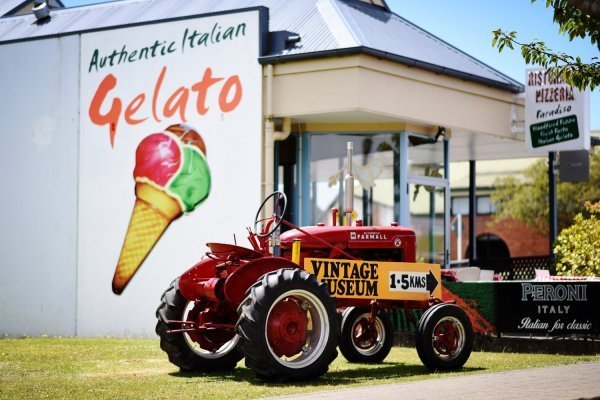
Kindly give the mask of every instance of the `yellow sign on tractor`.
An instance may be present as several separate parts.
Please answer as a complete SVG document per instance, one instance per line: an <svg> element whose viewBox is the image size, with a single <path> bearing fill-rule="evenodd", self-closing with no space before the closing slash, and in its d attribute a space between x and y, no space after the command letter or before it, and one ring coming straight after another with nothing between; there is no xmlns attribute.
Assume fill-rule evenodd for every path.
<svg viewBox="0 0 600 400"><path fill-rule="evenodd" d="M332 296L338 298L352 298L390 300L427 300L432 296L441 299L441 274L440 265L436 264L374 261L336 259L304 258L304 269L313 274L321 281L326 284Z"/></svg>

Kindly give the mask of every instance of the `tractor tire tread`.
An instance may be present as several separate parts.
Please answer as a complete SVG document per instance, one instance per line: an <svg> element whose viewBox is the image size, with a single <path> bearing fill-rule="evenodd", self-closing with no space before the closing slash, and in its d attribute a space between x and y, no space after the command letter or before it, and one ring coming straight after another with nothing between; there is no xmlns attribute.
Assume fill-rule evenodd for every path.
<svg viewBox="0 0 600 400"><path fill-rule="evenodd" d="M322 355L311 365L298 370L284 367L271 355L267 345L264 328L265 320L270 305L280 293L292 288L301 287L321 294L321 299L328 312L328 318L337 323L335 300L331 298L325 284L317 280L314 276L300 269L283 268L268 273L259 278L257 282L248 289L246 297L238 309L239 319L235 329L240 336L240 346L245 357L246 366L254 371L257 376L263 379L273 381L292 381L316 378L326 373L330 364L337 356L336 343L339 332L338 324L329 322L332 331Z"/></svg>
<svg viewBox="0 0 600 400"><path fill-rule="evenodd" d="M448 303L441 303L433 306L424 313L419 323L416 336L416 347L419 358L427 368L433 371L453 370L461 368L467 361L471 353L473 345L473 329L469 318L465 311L457 305ZM445 316L449 316L455 318L462 324L464 331L464 342L462 350L455 358L448 360L438 357L433 348L433 331L437 323Z"/></svg>
<svg viewBox="0 0 600 400"><path fill-rule="evenodd" d="M370 307L351 307L344 312L341 325L341 334L339 344L339 349L348 362L355 363L380 363L385 359L391 350L393 344L394 328L391 320L387 312L380 310L377 316L383 325L385 332L385 337L382 347L375 353L367 355L359 352L353 344L352 335L352 325L357 317L365 313L370 313Z"/></svg>
<svg viewBox="0 0 600 400"><path fill-rule="evenodd" d="M156 311L157 323L155 329L156 334L160 337L160 347L167 355L170 362L177 366L183 371L201 371L205 372L221 370L232 370L243 356L241 352L237 347L221 357L209 359L196 354L188 345L182 333L174 334L166 333L170 328L167 321L171 320L181 320L187 301L180 293L178 289L178 279L175 279L161 297L161 302Z"/></svg>

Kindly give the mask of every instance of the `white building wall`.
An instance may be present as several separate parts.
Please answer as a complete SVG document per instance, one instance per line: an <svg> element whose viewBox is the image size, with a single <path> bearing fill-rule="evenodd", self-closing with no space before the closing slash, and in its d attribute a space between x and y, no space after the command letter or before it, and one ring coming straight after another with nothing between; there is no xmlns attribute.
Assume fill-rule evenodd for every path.
<svg viewBox="0 0 600 400"><path fill-rule="evenodd" d="M0 162L0 336L155 336L155 312L162 294L173 279L195 264L207 252L206 242L231 242L234 232L242 245L260 198L262 155L261 66L258 61L262 29L258 11L247 11L47 39L40 39L0 45L0 148L3 153ZM170 224L125 291L114 295L111 284L127 232L135 197L134 169L138 145L149 136L181 122L191 125L201 134L207 149L206 159L210 167L210 196ZM114 144L109 140L109 125L92 119L93 100L107 76L114 76L118 83L102 101L97 113L104 114L122 98L123 104ZM90 67L97 50L104 56L127 47L130 53L159 42L170 44L170 50L112 65L102 62L98 70ZM193 88L211 70L215 79L202 98L208 111L199 110ZM199 45L181 39L193 32L214 32L221 32L215 41ZM134 106L141 93L149 92L142 108ZM169 114L167 104L176 103L178 112ZM166 72L164 82L154 85L162 70ZM193 189L198 182L191 179L182 185ZM230 78L235 83L223 90ZM127 119L131 112L137 120Z"/></svg>
<svg viewBox="0 0 600 400"><path fill-rule="evenodd" d="M1 120L0 145L0 192L0 335L76 335L76 282L77 238L78 112L79 36L66 37L11 44L0 46L0 113Z"/></svg>

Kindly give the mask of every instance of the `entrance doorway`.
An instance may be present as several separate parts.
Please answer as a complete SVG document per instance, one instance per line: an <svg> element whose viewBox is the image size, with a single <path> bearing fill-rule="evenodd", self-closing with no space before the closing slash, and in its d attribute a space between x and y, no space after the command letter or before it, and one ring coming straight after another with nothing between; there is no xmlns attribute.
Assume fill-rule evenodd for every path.
<svg viewBox="0 0 600 400"><path fill-rule="evenodd" d="M413 134L408 134L400 144L407 147L407 178L408 189L402 197L400 203L408 205L408 219L403 222L415 230L416 238L417 261L429 263L437 263L447 268L449 261L449 221L450 209L449 184L447 168L448 154L448 142L446 138L442 141L432 140L432 138Z"/></svg>
<svg viewBox="0 0 600 400"><path fill-rule="evenodd" d="M342 211L344 194L343 182L347 169L347 143L351 142L353 146L354 203L353 221L360 220L366 225L387 225L397 220L394 214L394 200L399 191L400 183L395 172L399 169L398 144L398 133L357 133L355 134L310 134L305 136L310 139L303 141L302 152L309 152L309 157L302 157L308 161L302 168L304 184L308 183L302 192L311 196L303 196L305 206L302 210L302 221L310 225L321 223L330 224L330 210L335 207ZM338 224L342 223L343 213L340 211Z"/></svg>
<svg viewBox="0 0 600 400"><path fill-rule="evenodd" d="M477 260L482 260L510 258L510 252L506 243L499 237L493 234L482 234L476 237ZM466 254L469 254L469 248L467 248Z"/></svg>

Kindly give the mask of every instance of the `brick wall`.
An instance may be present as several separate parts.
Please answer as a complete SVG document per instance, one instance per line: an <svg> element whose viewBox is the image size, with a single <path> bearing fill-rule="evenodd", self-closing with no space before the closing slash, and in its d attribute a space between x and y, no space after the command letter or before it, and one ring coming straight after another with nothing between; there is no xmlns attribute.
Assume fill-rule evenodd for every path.
<svg viewBox="0 0 600 400"><path fill-rule="evenodd" d="M498 237L504 241L508 247L511 257L518 257L544 255L549 255L549 247L547 235L541 235L536 231L523 225L517 221L509 218L505 219L500 222L493 222L493 215L477 216L476 227L476 232L477 236L485 234L492 234ZM463 216L462 250L463 254L461 258L468 258L467 252L469 245L469 216ZM457 260L457 236L455 232L451 232L450 242L451 250L451 260Z"/></svg>

